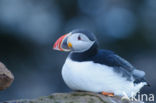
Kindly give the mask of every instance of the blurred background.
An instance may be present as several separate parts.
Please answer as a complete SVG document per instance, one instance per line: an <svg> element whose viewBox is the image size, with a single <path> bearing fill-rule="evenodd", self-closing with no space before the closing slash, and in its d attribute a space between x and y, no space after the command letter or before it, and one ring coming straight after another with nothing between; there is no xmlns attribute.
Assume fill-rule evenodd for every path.
<svg viewBox="0 0 156 103"><path fill-rule="evenodd" d="M156 0L0 0L0 61L4 63L13 73L15 77L15 80L11 86L11 87L3 91L0 91L0 101L4 101L9 100L25 98L35 98L57 92L67 92L71 91L64 83L61 76L61 69L68 54L68 53L61 52L52 50L52 47L55 41L62 35L76 28L82 28L94 32L98 40L99 40L100 48L103 48L112 50L129 61L135 66L140 69L145 71L147 79L150 83L152 87L146 87L142 89L142 93L156 94L156 79L155 75L156 71L156 6Z"/></svg>

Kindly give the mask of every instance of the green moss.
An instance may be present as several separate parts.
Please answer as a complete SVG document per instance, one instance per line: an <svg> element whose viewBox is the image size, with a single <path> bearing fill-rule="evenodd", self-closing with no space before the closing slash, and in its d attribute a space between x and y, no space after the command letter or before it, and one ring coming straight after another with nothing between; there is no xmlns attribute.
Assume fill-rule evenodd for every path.
<svg viewBox="0 0 156 103"><path fill-rule="evenodd" d="M88 96L88 94L83 94L73 93L72 96Z"/></svg>
<svg viewBox="0 0 156 103"><path fill-rule="evenodd" d="M39 98L40 102L41 101L45 100L43 98Z"/></svg>
<svg viewBox="0 0 156 103"><path fill-rule="evenodd" d="M50 99L54 99L54 96L52 95L47 97Z"/></svg>
<svg viewBox="0 0 156 103"><path fill-rule="evenodd" d="M64 99L67 99L68 97L69 96L64 96Z"/></svg>
<svg viewBox="0 0 156 103"><path fill-rule="evenodd" d="M29 101L29 103L36 103L33 101Z"/></svg>
<svg viewBox="0 0 156 103"><path fill-rule="evenodd" d="M53 103L61 103L57 101L56 101Z"/></svg>

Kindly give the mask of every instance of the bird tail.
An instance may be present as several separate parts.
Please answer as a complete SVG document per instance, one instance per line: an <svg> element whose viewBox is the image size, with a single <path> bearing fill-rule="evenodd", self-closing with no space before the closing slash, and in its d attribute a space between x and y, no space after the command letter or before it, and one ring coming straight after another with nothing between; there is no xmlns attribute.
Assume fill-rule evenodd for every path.
<svg viewBox="0 0 156 103"><path fill-rule="evenodd" d="M146 83L146 86L151 87L151 84L150 83L146 81L147 85Z"/></svg>

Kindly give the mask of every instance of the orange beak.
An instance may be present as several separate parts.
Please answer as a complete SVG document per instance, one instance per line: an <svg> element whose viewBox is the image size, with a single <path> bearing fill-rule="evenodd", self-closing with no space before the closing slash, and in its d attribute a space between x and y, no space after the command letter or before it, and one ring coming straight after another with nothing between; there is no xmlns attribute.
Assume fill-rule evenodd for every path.
<svg viewBox="0 0 156 103"><path fill-rule="evenodd" d="M63 51L70 51L70 50L67 43L67 39L70 34L66 34L62 36L55 42L55 43L53 47L54 50Z"/></svg>

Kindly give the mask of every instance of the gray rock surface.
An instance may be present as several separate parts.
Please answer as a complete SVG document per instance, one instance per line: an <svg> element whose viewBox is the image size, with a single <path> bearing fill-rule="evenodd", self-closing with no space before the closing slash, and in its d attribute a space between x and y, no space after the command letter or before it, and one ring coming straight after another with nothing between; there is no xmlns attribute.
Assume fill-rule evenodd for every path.
<svg viewBox="0 0 156 103"><path fill-rule="evenodd" d="M8 70L4 64L0 62L0 90L3 90L9 87L12 83L14 79L14 77L12 73Z"/></svg>
<svg viewBox="0 0 156 103"><path fill-rule="evenodd" d="M5 103L142 103L140 102L131 102L127 100L121 100L121 98L119 97L110 97L104 96L100 94L93 93L87 92L73 92L69 93L55 93L51 95L37 98L38 99L30 99L32 100L27 99L21 100L23 99L19 100L16 100L4 102Z"/></svg>

